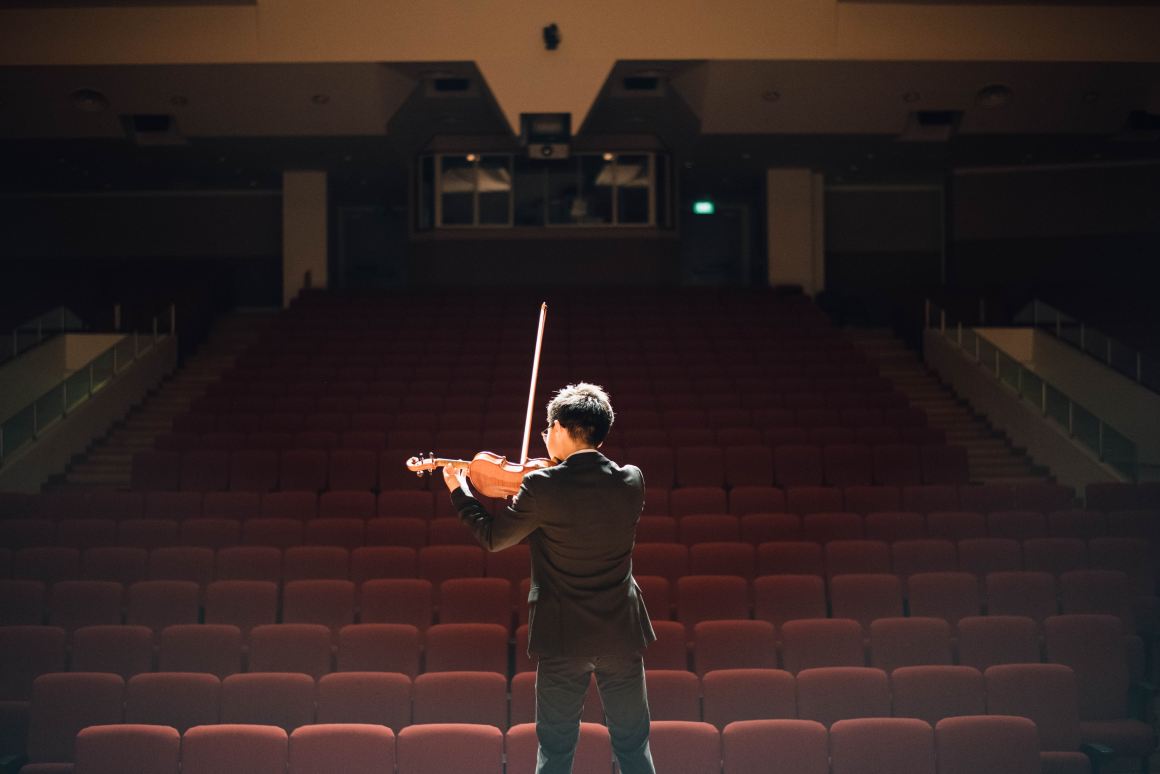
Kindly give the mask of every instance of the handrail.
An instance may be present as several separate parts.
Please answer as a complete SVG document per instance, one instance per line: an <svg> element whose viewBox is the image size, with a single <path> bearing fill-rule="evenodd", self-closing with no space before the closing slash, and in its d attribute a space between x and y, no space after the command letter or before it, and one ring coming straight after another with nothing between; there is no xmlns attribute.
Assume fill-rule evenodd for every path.
<svg viewBox="0 0 1160 774"><path fill-rule="evenodd" d="M1037 330L1047 333L1072 346L1153 392L1160 393L1160 360L1127 345L1089 325L1066 314L1055 307L1036 298L1015 316L1015 323L1029 324ZM1030 321L1026 319L1030 307Z"/></svg>
<svg viewBox="0 0 1160 774"><path fill-rule="evenodd" d="M1138 480L1138 455L1135 443L1094 413L1073 400L1063 391L1000 350L962 321L948 321L946 311L926 299L924 328L937 330L946 339L957 346L966 357L975 361L998 381L1015 392L1015 397L1032 403L1045 419L1052 422L1070 438L1093 453L1100 461L1109 465L1133 481Z"/></svg>
<svg viewBox="0 0 1160 774"><path fill-rule="evenodd" d="M170 305L168 320L168 331L164 329L158 317L152 318L152 332L127 334L115 344L103 351L22 409L0 423L0 468L7 463L14 452L37 440L43 432L65 418L107 385L141 356L151 350L161 341L176 334L175 306Z"/></svg>
<svg viewBox="0 0 1160 774"><path fill-rule="evenodd" d="M84 330L84 322L74 312L63 306L59 306L19 324L12 329L11 336L0 337L0 363L7 361L36 346L52 336L60 333Z"/></svg>

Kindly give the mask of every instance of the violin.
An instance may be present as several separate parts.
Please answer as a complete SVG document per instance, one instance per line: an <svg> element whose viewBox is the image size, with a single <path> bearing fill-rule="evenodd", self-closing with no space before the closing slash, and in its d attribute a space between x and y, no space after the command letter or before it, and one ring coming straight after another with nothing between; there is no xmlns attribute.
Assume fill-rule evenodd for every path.
<svg viewBox="0 0 1160 774"><path fill-rule="evenodd" d="M514 496L518 491L524 475L530 472L553 466L557 461L545 458L528 459L528 451L532 422L534 400L547 307L544 301L541 306L533 362L520 463L509 461L506 456L487 451L478 452L470 461L435 457L433 452L428 452L428 457L414 456L405 461L406 467L421 476L437 468L448 467L455 469L465 469L473 485L485 496L500 498Z"/></svg>
<svg viewBox="0 0 1160 774"><path fill-rule="evenodd" d="M415 456L408 459L406 465L408 469L421 475L438 468L447 467L466 470L473 486L486 496L497 498L513 497L519 489L524 475L533 471L550 467L556 464L553 460L545 458L531 458L521 464L509 461L506 456L487 451L478 452L470 461L455 459L436 458L431 452L426 457Z"/></svg>

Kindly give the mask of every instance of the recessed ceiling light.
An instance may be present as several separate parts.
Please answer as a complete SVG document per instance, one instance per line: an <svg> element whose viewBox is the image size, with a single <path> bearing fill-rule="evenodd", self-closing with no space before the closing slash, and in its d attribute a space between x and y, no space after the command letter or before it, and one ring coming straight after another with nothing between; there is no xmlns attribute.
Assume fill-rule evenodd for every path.
<svg viewBox="0 0 1160 774"><path fill-rule="evenodd" d="M614 154L607 152L602 155L603 161L610 162L614 160Z"/></svg>
<svg viewBox="0 0 1160 774"><path fill-rule="evenodd" d="M980 89L976 95L976 103L981 107L990 109L1001 107L1009 103L1013 95L1012 89L1004 84L990 84Z"/></svg>

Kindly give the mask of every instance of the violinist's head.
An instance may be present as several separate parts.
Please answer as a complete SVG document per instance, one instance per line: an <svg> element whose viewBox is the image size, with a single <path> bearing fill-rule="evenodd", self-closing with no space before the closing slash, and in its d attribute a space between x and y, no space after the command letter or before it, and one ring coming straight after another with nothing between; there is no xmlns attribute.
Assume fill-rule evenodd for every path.
<svg viewBox="0 0 1160 774"><path fill-rule="evenodd" d="M547 405L547 419L550 433L562 428L577 448L596 448L604 441L614 420L614 415L608 395L600 386L583 382L561 388Z"/></svg>

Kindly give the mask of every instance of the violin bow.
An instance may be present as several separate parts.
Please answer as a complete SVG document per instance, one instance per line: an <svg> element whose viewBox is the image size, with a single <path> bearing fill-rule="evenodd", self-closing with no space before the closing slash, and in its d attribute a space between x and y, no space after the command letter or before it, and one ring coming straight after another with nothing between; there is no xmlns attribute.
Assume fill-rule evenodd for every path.
<svg viewBox="0 0 1160 774"><path fill-rule="evenodd" d="M546 302L542 302L540 312L535 347L523 438L520 460L521 465L525 464L528 459L529 445L533 414L534 402L540 359L542 340L545 327L547 307Z"/></svg>

